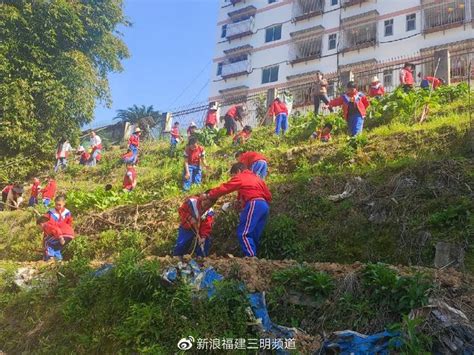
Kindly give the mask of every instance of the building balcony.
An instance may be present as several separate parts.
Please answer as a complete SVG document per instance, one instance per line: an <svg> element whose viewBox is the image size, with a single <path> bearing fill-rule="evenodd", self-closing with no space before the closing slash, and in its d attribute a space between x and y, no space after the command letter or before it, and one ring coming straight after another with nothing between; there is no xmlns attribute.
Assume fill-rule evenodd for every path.
<svg viewBox="0 0 474 355"><path fill-rule="evenodd" d="M353 44L344 46L346 47L341 51L344 53L361 50L366 48L373 47L377 44L377 42L376 38L366 38L368 39L363 39L353 42Z"/></svg>
<svg viewBox="0 0 474 355"><path fill-rule="evenodd" d="M466 5L464 0L456 0L448 3L439 3L433 2L424 6L422 19L423 23L423 28L422 33L427 34L442 31L455 27L463 25L466 19Z"/></svg>
<svg viewBox="0 0 474 355"><path fill-rule="evenodd" d="M243 75L249 74L251 70L251 63L249 59L245 60L244 60L232 63L228 63L223 65L221 75L223 79L226 79Z"/></svg>
<svg viewBox="0 0 474 355"><path fill-rule="evenodd" d="M320 51L315 53L314 54L301 56L302 57L297 56L293 59L290 60L290 64L293 65L300 63L306 62L314 60L321 58L321 53Z"/></svg>
<svg viewBox="0 0 474 355"><path fill-rule="evenodd" d="M364 3L364 2L368 2L368 0L342 0L342 7L346 8L349 7L357 5L360 5Z"/></svg>
<svg viewBox="0 0 474 355"><path fill-rule="evenodd" d="M245 20L233 23L227 25L226 32L226 39L231 40L244 37L245 36L250 35L253 33L254 23L255 25L254 17L251 17Z"/></svg>
<svg viewBox="0 0 474 355"><path fill-rule="evenodd" d="M291 39L292 37L292 42L289 47L289 60L292 65L299 63L306 62L317 59L321 57L322 40L322 36L325 28L320 25L310 28L290 33Z"/></svg>
<svg viewBox="0 0 474 355"><path fill-rule="evenodd" d="M325 0L295 0L293 7L293 12L292 16L293 22L296 22L312 18L313 17L322 15L324 12L324 6Z"/></svg>

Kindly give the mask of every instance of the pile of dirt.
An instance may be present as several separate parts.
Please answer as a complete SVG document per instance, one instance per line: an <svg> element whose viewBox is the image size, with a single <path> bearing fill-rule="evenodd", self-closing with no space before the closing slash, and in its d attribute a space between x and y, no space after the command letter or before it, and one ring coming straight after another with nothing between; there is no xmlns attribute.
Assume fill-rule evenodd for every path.
<svg viewBox="0 0 474 355"><path fill-rule="evenodd" d="M273 260L254 258L239 258L229 255L226 257L220 257L213 255L201 260L199 264L205 267L212 267L227 278L233 278L243 281L250 292L257 291L268 291L272 285L272 274L277 271L301 265L319 271L326 272L337 280L341 281L348 275L352 275L362 270L365 264L357 262L352 264L322 263L299 263L294 260ZM418 272L426 274L432 277L435 282L441 288L447 288L455 292L470 284L472 285L473 279L467 275L453 269L438 270L424 267L412 267L400 265L390 267L401 275L410 275ZM150 256L148 260L157 260L164 266L175 265L181 260L177 257L168 256L162 257ZM188 261L192 258L186 256L183 261Z"/></svg>

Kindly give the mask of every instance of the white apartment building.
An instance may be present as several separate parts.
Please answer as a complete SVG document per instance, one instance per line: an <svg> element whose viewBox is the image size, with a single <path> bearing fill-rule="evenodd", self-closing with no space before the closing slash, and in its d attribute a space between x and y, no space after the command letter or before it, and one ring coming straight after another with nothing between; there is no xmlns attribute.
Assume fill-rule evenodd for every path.
<svg viewBox="0 0 474 355"><path fill-rule="evenodd" d="M474 52L474 0L221 0L216 31L216 43L209 101L223 102L227 97L246 96L272 88L289 87L293 82L308 83L312 81L316 71L321 71L330 78L353 68L366 68L366 72L373 70L366 78L356 77L359 83L376 74L387 87L398 86L398 70L405 59L421 58L423 54L441 48L452 50L463 48ZM382 64L386 66L394 63L394 70L376 71ZM427 70L432 67L421 67L416 70ZM454 70L457 64L451 63Z"/></svg>

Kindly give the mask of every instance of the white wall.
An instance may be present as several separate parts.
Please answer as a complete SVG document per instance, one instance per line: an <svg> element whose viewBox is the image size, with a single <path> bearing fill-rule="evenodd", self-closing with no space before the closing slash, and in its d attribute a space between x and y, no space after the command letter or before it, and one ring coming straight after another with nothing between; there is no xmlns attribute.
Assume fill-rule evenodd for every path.
<svg viewBox="0 0 474 355"><path fill-rule="evenodd" d="M287 76L319 70L326 72L335 72L337 68L337 62L336 50L328 51L328 34L337 32L338 40L342 39L339 25L340 17L345 18L373 10L378 10L377 39L379 43L377 46L349 52L343 55L339 55L339 65L344 65L366 60L375 59L379 61L387 61L396 57L411 55L416 55L422 48L473 38L474 34L473 27L468 24L447 30L424 35L420 33L421 29L421 14L420 0L373 0L345 9L341 9L337 6L330 6L330 0L326 0L325 12L322 16L318 16L295 23L291 22L293 10L293 0L278 0L277 3L269 4L267 0L247 0L234 6L228 6L221 8L218 21L224 21L228 19L228 12L251 5L256 7L254 34L230 42L220 37L221 31L221 25L216 26L216 43L215 60L225 58L224 50L248 44L254 47L250 57L254 71L248 75L244 75L224 81L216 75L217 69L217 62L213 63L210 94L211 98L219 97L219 90L245 85L251 90L264 86L274 86L287 82ZM292 65L285 63L280 64L278 82L261 85L262 72L260 68L288 60L291 41L290 33L322 24L325 29L322 42L322 52L323 58ZM265 43L265 28L278 23L282 23L282 38L277 41ZM416 12L416 30L406 32L406 14ZM394 35L384 38L384 20L394 18ZM221 4L228 4L221 0ZM403 38L415 35L410 38ZM382 42L395 41L388 43Z"/></svg>

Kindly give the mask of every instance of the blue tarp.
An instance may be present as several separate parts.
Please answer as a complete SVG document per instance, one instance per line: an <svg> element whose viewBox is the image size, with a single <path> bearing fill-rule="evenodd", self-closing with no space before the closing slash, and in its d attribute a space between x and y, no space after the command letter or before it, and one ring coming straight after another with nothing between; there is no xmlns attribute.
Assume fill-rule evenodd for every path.
<svg viewBox="0 0 474 355"><path fill-rule="evenodd" d="M96 277L100 277L104 275L110 271L114 266L114 265L109 263L105 263L99 268L93 272L93 276Z"/></svg>
<svg viewBox="0 0 474 355"><path fill-rule="evenodd" d="M180 277L186 282L200 290L207 291L207 298L212 297L216 291L214 282L223 280L225 278L211 267L201 270L195 261L192 260L188 263L178 263L177 267L170 267L163 271L163 278L168 282L173 283ZM256 292L258 293L251 293L247 295L253 313L262 331L270 338L276 338L285 339L294 338L296 334L295 329L285 327L274 324L270 319L264 297L264 293ZM288 354L288 352L281 349L276 349L276 354Z"/></svg>
<svg viewBox="0 0 474 355"><path fill-rule="evenodd" d="M365 335L349 330L333 333L332 340L324 341L322 354L330 354L335 353L343 355L365 355L369 354L388 355L392 349L400 348L402 344L400 338L400 334L396 332L392 332L386 331L371 335Z"/></svg>
<svg viewBox="0 0 474 355"><path fill-rule="evenodd" d="M266 305L265 299L263 293L258 292L249 294L248 297L254 315L257 320L261 321L263 330L268 333L275 335L276 338L293 338L295 335L295 331L294 329L274 324L270 319Z"/></svg>

